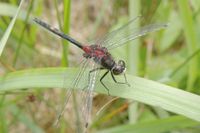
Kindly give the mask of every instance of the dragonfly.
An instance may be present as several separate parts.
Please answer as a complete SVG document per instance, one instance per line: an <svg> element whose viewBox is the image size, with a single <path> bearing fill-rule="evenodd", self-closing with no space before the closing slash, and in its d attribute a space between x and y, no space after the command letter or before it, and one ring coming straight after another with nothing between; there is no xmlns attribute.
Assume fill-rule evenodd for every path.
<svg viewBox="0 0 200 133"><path fill-rule="evenodd" d="M51 26L45 22L37 18L34 18L34 21L41 26L47 30L60 37L70 42L74 45L81 49L83 52L83 58L85 59L82 64L81 69L77 75L77 76L72 84L72 89L68 89L66 96L66 101L62 110L58 117L57 122L58 122L60 118L63 114L66 107L69 99L73 93L72 92L73 88L77 87L80 80L83 76L82 76L87 67L90 67L88 74L88 81L87 86L83 89L85 93L82 97L83 99L84 97L84 104L82 110L81 108L82 114L82 122L85 128L86 131L88 126L91 112L92 102L92 94L94 90L96 82L96 78L101 70L106 70L106 72L101 76L100 81L100 82L107 91L109 96L110 94L109 89L103 81L104 78L110 73L113 80L116 84L124 84L130 86L130 85L127 80L125 70L126 72L126 66L125 61L122 60L116 61L110 53L109 50L119 47L125 44L128 42L145 35L150 32L157 31L165 28L169 25L166 23L151 24L141 27L134 28L134 22L140 18L142 16L138 16L133 19L123 26L107 34L101 38L95 41L95 43L90 45L84 44L81 43L70 36L64 33L56 28ZM114 77L118 75L122 75L124 76L124 80L123 82L115 80L117 79Z"/></svg>

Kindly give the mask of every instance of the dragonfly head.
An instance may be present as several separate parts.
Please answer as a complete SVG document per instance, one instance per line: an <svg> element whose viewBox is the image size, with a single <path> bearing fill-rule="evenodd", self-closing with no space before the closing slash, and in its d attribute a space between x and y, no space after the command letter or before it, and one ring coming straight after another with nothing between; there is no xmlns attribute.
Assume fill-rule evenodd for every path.
<svg viewBox="0 0 200 133"><path fill-rule="evenodd" d="M123 60L119 60L117 64L116 64L112 70L112 71L114 75L118 75L123 74L126 70L125 62Z"/></svg>

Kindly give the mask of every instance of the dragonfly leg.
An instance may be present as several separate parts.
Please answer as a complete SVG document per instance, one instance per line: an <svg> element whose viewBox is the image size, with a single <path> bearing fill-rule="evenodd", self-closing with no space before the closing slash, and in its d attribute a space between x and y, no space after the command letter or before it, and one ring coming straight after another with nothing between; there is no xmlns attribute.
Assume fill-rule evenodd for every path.
<svg viewBox="0 0 200 133"><path fill-rule="evenodd" d="M112 71L111 70L111 75L115 83L120 84L125 84L129 86L130 88L130 85L127 80L125 72L124 75L125 82L120 82L116 80L114 75Z"/></svg>
<svg viewBox="0 0 200 133"><path fill-rule="evenodd" d="M89 71L88 78L88 84L90 80L91 73L96 72L94 71L105 69L101 67L98 68L95 68ZM89 85L85 86L82 90L86 90L88 86Z"/></svg>
<svg viewBox="0 0 200 133"><path fill-rule="evenodd" d="M103 80L103 78L107 75L109 71L107 71L100 79L101 84L104 86L108 93L108 95L110 95L109 90L105 84L104 84L102 80ZM90 71L88 76L88 80L90 80L90 76L92 72L94 72L98 70L102 70L106 68L99 67L101 68L96 68ZM85 90L88 86L87 84L87 86L82 89Z"/></svg>
<svg viewBox="0 0 200 133"><path fill-rule="evenodd" d="M124 76L125 82L130 88L130 83L129 85L128 81L126 77L126 74L124 72Z"/></svg>
<svg viewBox="0 0 200 133"><path fill-rule="evenodd" d="M110 95L109 90L105 84L104 84L102 80L103 80L103 78L109 73L109 69L108 71L104 73L105 74L101 77L100 81L103 86L104 86L108 93L108 95Z"/></svg>

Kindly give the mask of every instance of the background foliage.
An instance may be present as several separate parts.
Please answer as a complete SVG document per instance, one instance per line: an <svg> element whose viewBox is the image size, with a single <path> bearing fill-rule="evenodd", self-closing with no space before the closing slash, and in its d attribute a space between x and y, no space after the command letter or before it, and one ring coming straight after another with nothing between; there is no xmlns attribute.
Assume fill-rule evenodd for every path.
<svg viewBox="0 0 200 133"><path fill-rule="evenodd" d="M20 1L16 0L0 0L0 52L0 94L0 132L63 132L74 132L74 122L70 116L71 112L70 108L71 104L60 124L59 129L52 126L57 114L57 110L64 100L64 92L60 88L65 88L62 80L66 81L68 86L74 78L76 69L82 58L81 51L75 47L45 31L33 23L32 18L37 17L43 20L69 34L81 42L92 42L93 38L98 38L106 33L123 25L131 19L139 15L143 17L140 22L136 23L136 26L162 22L170 24L165 30L149 34L146 36L131 42L129 44L111 51L113 55L116 59L123 59L127 62L128 72L128 79L131 85L131 88L115 86L109 77L107 82L111 89L110 91L112 96L108 96L104 88L98 84L96 88L97 93L94 97L92 121L89 130L92 132L112 133L116 132L157 133L163 132L180 133L196 133L200 132L199 126L200 116L199 98L200 89L199 54L200 48L199 41L200 29L199 25L200 17L199 13L200 9L200 2L197 0L182 0L172 1L150 0L146 1L134 0L110 0L112 1L102 0L97 1L87 0L52 0L26 0L19 6ZM115 99L99 113L97 113L101 107L110 101L115 95L122 98ZM67 75L67 80L65 79L63 75ZM135 75L143 78L133 77ZM145 79L155 80L154 82ZM17 15L17 10L21 11Z"/></svg>

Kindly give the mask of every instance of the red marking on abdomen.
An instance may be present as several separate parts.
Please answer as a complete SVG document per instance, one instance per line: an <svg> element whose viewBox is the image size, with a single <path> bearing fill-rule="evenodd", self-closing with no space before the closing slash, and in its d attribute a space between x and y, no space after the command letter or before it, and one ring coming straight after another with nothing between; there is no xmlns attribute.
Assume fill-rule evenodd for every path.
<svg viewBox="0 0 200 133"><path fill-rule="evenodd" d="M85 53L90 53L91 51L91 47L89 46L85 46L84 45L83 50Z"/></svg>

